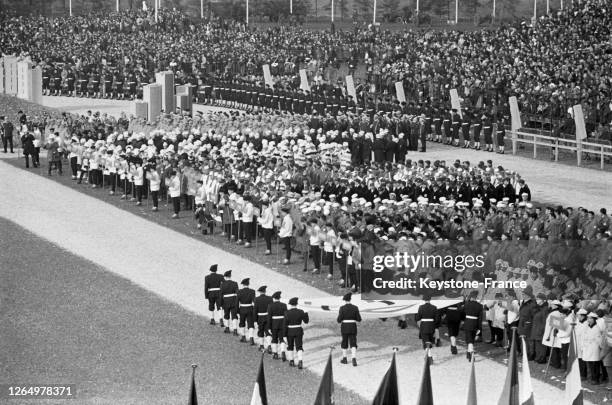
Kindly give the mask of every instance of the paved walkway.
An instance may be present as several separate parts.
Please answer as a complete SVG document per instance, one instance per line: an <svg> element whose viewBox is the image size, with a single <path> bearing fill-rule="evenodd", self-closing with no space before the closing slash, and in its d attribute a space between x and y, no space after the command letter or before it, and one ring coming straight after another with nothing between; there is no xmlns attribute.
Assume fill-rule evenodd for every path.
<svg viewBox="0 0 612 405"><path fill-rule="evenodd" d="M296 296L307 298L325 297L329 295L313 287L146 220L40 176L15 168L0 160L0 215L67 250L83 257L201 316L208 316L203 300L203 278L211 264L218 263L222 271L232 268L235 281L249 276L255 284L266 283L271 291L282 290L285 298ZM379 342L360 342L360 367L339 367L336 359L334 376L335 382L369 400L373 397L390 360L391 348L384 346L382 335ZM462 356L452 356L445 350L436 353L436 365L432 369L436 404L455 404L466 399L469 365ZM307 328L305 334L306 348L305 367L318 374L322 373L330 345L338 343L336 323L323 315L313 313L313 325ZM401 347L398 359L401 395L406 403L412 403L418 393L424 354ZM495 403L499 397L506 367L482 357L477 363L478 395L482 403ZM533 384L537 401L552 403L563 400L563 391L534 379ZM495 389L491 389L490 381L496 381Z"/></svg>

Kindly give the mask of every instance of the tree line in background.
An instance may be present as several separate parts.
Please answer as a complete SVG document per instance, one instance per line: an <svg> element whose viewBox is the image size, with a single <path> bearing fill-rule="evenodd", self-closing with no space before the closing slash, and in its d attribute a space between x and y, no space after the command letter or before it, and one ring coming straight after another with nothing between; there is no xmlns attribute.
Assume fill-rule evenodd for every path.
<svg viewBox="0 0 612 405"><path fill-rule="evenodd" d="M40 14L52 16L67 15L69 7L69 0L0 0L0 5L3 10L23 15L32 14ZM403 22L414 21L417 0L377 0L377 22ZM278 22L290 17L290 0L249 0L250 17L255 21L267 21ZM373 11L373 0L334 0L334 19L338 21L372 21ZM293 0L293 17L297 20L329 19L332 13L332 0ZM420 0L420 11L419 18L422 23L427 23L434 19L439 21L455 20L455 0ZM246 11L246 0L204 0L205 16L212 14L228 18L244 19ZM533 9L533 0L496 0L496 15L499 20L530 17ZM494 0L459 0L459 20L485 20L491 16ZM78 15L94 11L113 11L116 6L116 0L72 0L73 13ZM170 8L174 7L196 17L200 16L200 0L161 0L162 6ZM142 0L120 0L120 9L142 8ZM545 11L546 0L536 0L541 13ZM558 9L561 0L551 0L551 9ZM154 0L145 0L149 7L153 8Z"/></svg>

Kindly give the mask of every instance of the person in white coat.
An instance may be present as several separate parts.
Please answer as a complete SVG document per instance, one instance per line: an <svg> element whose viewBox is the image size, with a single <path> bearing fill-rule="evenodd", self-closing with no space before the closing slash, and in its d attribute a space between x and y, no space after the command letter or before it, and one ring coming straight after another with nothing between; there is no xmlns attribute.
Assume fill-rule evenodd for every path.
<svg viewBox="0 0 612 405"><path fill-rule="evenodd" d="M266 248L265 255L270 255L271 253L272 240L274 224L274 216L273 212L272 207L267 199L262 201L262 215L258 219L261 225L263 232L264 240L265 238Z"/></svg>
<svg viewBox="0 0 612 405"><path fill-rule="evenodd" d="M172 218L178 218L180 210L180 201L181 185L179 176L176 170L172 170L170 173L170 178L168 188L169 193L172 200L174 213L173 212Z"/></svg>
<svg viewBox="0 0 612 405"><path fill-rule="evenodd" d="M552 352L550 359L550 365L554 368L560 369L565 367L567 365L562 363L562 347L564 343L569 343L569 332L565 331L569 327L571 332L571 325L566 325L565 319L566 315L561 312L561 302L555 300L551 302L552 312L547 316L544 334L542 340L543 345L551 348Z"/></svg>
<svg viewBox="0 0 612 405"><path fill-rule="evenodd" d="M575 331L577 354L576 352L579 362L579 366L580 374L582 379L587 379L587 367L586 363L583 359L582 354L582 347L584 338L584 334L588 326L587 317L588 311L582 308L577 311L577 322L574 329Z"/></svg>
<svg viewBox="0 0 612 405"><path fill-rule="evenodd" d="M588 314L587 326L582 337L582 358L587 364L589 372L591 384L596 385L600 384L601 368L600 370L602 356L607 345L604 332L602 330L597 324L598 315L593 312Z"/></svg>
<svg viewBox="0 0 612 405"><path fill-rule="evenodd" d="M159 194L161 182L161 175L157 172L155 163L151 163L146 167L148 168L146 176L149 181L149 185L151 193L153 204L152 211L158 211L159 198Z"/></svg>
<svg viewBox="0 0 612 405"><path fill-rule="evenodd" d="M286 256L282 264L289 264L291 259L291 239L293 235L293 221L290 214L290 209L287 207L283 207L281 210L281 216L282 220L281 225L279 231L279 238L281 242L284 246Z"/></svg>

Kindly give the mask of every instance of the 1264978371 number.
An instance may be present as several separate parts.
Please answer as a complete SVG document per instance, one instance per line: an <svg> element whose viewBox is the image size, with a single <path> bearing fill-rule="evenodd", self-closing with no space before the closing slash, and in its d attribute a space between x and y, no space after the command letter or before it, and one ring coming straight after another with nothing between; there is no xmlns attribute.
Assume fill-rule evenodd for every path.
<svg viewBox="0 0 612 405"><path fill-rule="evenodd" d="M0 387L0 398L9 399L13 399L20 398L24 399L29 398L33 398L72 399L76 398L76 384L2 384Z"/></svg>

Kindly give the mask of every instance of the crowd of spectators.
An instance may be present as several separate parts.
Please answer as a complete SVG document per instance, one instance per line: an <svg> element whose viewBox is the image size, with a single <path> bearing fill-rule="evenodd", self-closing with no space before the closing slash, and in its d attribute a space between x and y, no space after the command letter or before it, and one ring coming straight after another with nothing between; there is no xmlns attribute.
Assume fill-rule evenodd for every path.
<svg viewBox="0 0 612 405"><path fill-rule="evenodd" d="M151 11L134 11L59 18L35 17L1 17L0 49L6 54L27 55L44 66L47 90L52 93L70 89L81 94L138 97L142 86L154 80L154 72L171 69L176 73L177 83L205 84L220 79L263 86L262 66L269 63L276 80L275 90L299 91L298 68L308 68L314 92L328 95L332 92L346 96L343 83L337 82L339 64L346 62L352 74L359 65L365 65L366 74L357 80L359 99L395 97L394 81L403 81L408 100L420 105L448 107L448 90L457 88L465 106L495 114L502 110L508 116L507 98L516 94L523 112L536 115L563 133L571 123L569 108L579 102L583 105L589 132L606 139L612 119L610 62L612 54L609 5L603 0L573 1L572 7L537 20L536 24L520 22L493 30L458 31L448 30L437 31L407 30L398 32L382 31L376 27L355 26L355 30L313 31L287 26L258 29L233 21L191 20L179 11L162 9L157 24Z"/></svg>

